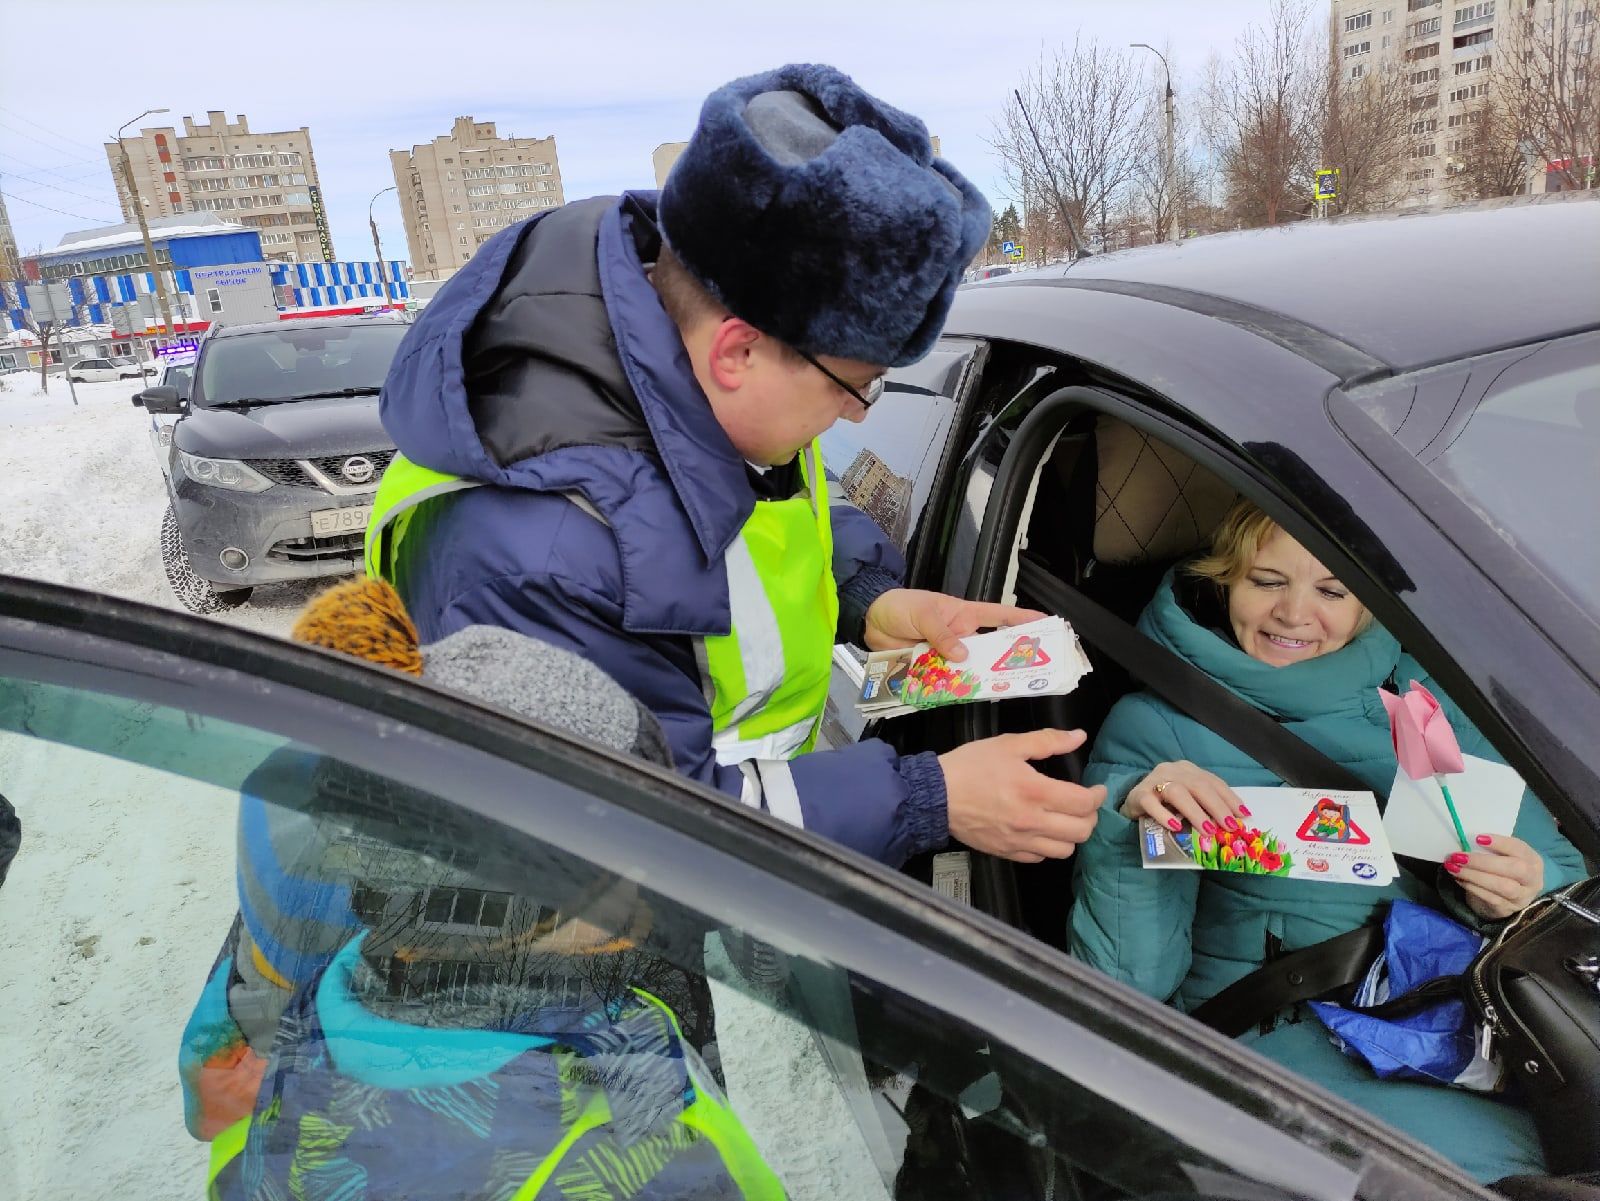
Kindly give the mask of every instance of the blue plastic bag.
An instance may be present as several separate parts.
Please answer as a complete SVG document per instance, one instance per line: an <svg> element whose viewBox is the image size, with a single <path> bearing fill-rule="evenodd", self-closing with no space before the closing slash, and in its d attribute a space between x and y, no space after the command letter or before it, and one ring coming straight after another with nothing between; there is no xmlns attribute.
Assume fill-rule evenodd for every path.
<svg viewBox="0 0 1600 1201"><path fill-rule="evenodd" d="M1435 910L1404 900L1395 900L1384 922L1385 948L1366 975L1350 1008L1329 1002L1310 1002L1310 1006L1344 1052L1367 1063L1379 1078L1423 1080L1480 1091L1498 1091L1502 1078L1497 1060L1481 1056L1478 1020L1462 998L1448 997L1392 1019L1360 1012L1408 993L1431 980L1464 973L1486 941L1480 935Z"/></svg>

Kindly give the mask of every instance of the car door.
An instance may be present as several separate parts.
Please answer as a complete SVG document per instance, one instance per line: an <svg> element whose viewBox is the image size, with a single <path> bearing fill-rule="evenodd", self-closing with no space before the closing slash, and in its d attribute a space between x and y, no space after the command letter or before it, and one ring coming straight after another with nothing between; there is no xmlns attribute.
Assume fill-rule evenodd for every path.
<svg viewBox="0 0 1600 1201"><path fill-rule="evenodd" d="M1230 1044L1199 1048L1171 1012L885 870L674 776L385 671L183 615L40 584L0 579L0 786L21 818L20 849L0 892L0 1062L0 1194L20 1199L89 1195L213 1196L634 1196L649 1177L698 1166L701 1196L951 1198L1206 1196L1420 1198L1483 1195L1446 1165ZM627 1023L645 1007L672 1018L642 1041ZM571 1112L565 1103L601 1090L610 1107Z"/></svg>

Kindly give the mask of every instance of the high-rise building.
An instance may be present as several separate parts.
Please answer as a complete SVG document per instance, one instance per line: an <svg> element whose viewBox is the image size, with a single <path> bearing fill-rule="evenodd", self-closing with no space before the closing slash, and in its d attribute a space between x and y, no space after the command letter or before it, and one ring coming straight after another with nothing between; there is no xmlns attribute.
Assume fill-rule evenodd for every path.
<svg viewBox="0 0 1600 1201"><path fill-rule="evenodd" d="M144 128L123 140L147 219L192 211L213 212L260 231L263 251L269 259L310 262L335 258L308 129L264 133L251 131L244 113L231 124L222 111L210 111L203 125L186 116L182 135L171 126ZM125 219L136 219L125 185L118 145L112 141L104 146Z"/></svg>
<svg viewBox="0 0 1600 1201"><path fill-rule="evenodd" d="M0 192L0 281L7 281L21 278L20 256L4 201L3 192Z"/></svg>
<svg viewBox="0 0 1600 1201"><path fill-rule="evenodd" d="M904 549L908 538L911 513L912 481L895 473L871 450L861 450L841 478L841 487L850 502L872 517L898 547Z"/></svg>
<svg viewBox="0 0 1600 1201"><path fill-rule="evenodd" d="M390 152L415 279L445 279L469 260L478 247L498 230L540 211L565 204L554 135L538 138L498 137L495 124L465 116L456 118L450 134L434 138L432 142Z"/></svg>
<svg viewBox="0 0 1600 1201"><path fill-rule="evenodd" d="M1370 73L1392 70L1402 73L1410 92L1411 116L1401 208L1424 207L1452 199L1449 182L1471 148L1477 114L1488 97L1495 73L1511 69L1512 21L1535 21L1545 29L1578 14L1572 0L1475 0L1469 3L1434 0L1333 0L1332 59L1342 81L1359 80ZM1543 164L1530 162L1528 190L1544 191Z"/></svg>

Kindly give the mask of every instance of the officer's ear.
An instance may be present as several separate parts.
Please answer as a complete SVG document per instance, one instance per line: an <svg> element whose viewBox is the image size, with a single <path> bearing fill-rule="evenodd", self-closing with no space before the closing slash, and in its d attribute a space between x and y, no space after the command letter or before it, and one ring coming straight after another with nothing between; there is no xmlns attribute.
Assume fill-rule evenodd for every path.
<svg viewBox="0 0 1600 1201"><path fill-rule="evenodd" d="M717 388L723 391L736 391L745 386L760 357L761 343L766 335L738 317L725 316L712 328L701 355L704 369Z"/></svg>

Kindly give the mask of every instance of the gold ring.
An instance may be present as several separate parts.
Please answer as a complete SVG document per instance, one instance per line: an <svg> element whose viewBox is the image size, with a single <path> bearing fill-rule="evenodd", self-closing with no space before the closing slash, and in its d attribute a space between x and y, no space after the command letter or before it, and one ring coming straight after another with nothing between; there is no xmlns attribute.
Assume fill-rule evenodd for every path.
<svg viewBox="0 0 1600 1201"><path fill-rule="evenodd" d="M1153 790L1156 795L1159 796L1163 794L1166 789L1173 783L1169 780L1156 785Z"/></svg>

